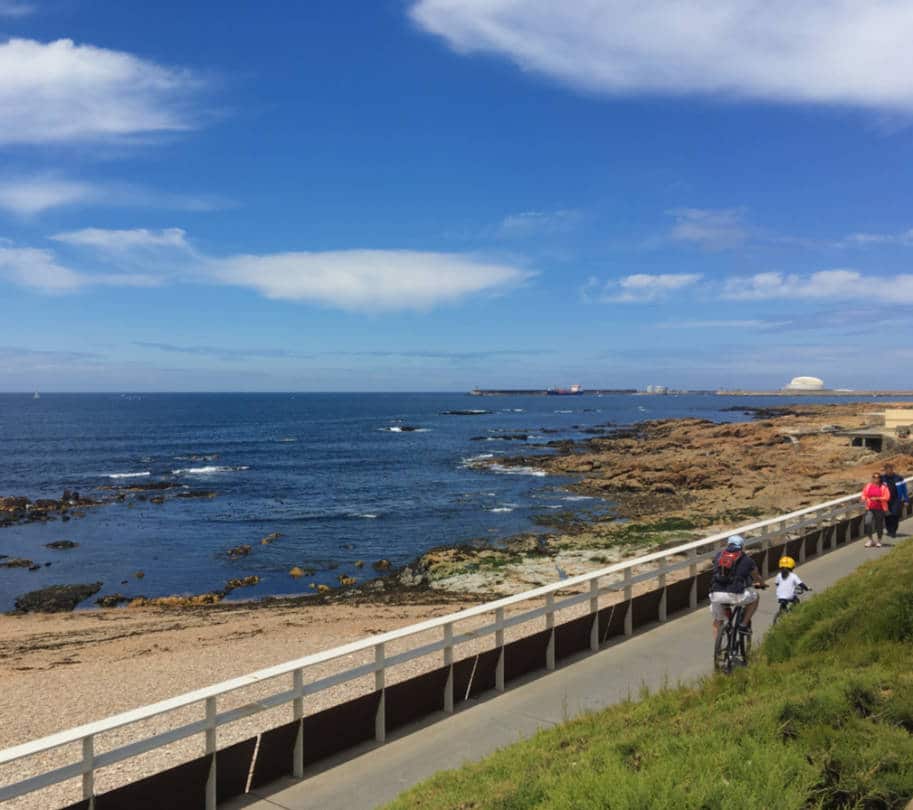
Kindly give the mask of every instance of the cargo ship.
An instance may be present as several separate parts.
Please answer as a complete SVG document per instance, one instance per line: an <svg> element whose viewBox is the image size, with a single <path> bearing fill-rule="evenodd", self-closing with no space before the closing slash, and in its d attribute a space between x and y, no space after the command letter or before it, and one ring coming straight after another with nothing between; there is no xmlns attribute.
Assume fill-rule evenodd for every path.
<svg viewBox="0 0 913 810"><path fill-rule="evenodd" d="M547 395L565 396L582 395L583 391L582 386L578 384L574 384L567 388L562 388L556 387L547 389Z"/></svg>

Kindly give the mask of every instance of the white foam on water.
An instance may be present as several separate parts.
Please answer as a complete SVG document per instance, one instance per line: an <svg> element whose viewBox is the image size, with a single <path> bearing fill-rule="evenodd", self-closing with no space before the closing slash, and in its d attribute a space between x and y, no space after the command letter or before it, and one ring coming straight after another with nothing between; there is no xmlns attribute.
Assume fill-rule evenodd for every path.
<svg viewBox="0 0 913 810"><path fill-rule="evenodd" d="M573 495L569 496L566 496L561 499L564 501L574 502L579 501L592 500L593 498L592 496L578 495Z"/></svg>
<svg viewBox="0 0 913 810"><path fill-rule="evenodd" d="M249 466L210 466L196 467L173 470L172 475L210 475L231 472L250 470Z"/></svg>
<svg viewBox="0 0 913 810"><path fill-rule="evenodd" d="M146 471L141 472L127 473L120 473L106 474L107 477L111 479L124 479L146 477L150 476L152 472Z"/></svg>
<svg viewBox="0 0 913 810"><path fill-rule="evenodd" d="M495 513L509 513L514 511L514 507L502 506L498 506L500 507L495 507L487 510L488 512Z"/></svg>
<svg viewBox="0 0 913 810"><path fill-rule="evenodd" d="M538 477L545 477L548 473L544 470L528 466L506 466L498 464L492 464L487 468L497 473L512 475L528 475Z"/></svg>
<svg viewBox="0 0 913 810"><path fill-rule="evenodd" d="M495 453L483 453L477 455L461 459L460 466L463 467L475 467L479 465L483 462L494 457Z"/></svg>
<svg viewBox="0 0 913 810"><path fill-rule="evenodd" d="M563 409L561 410L555 410L554 413L559 414L569 414L574 413L574 410Z"/></svg>
<svg viewBox="0 0 913 810"><path fill-rule="evenodd" d="M379 515L371 513L366 513L362 514L352 515L355 517L365 519L378 519Z"/></svg>

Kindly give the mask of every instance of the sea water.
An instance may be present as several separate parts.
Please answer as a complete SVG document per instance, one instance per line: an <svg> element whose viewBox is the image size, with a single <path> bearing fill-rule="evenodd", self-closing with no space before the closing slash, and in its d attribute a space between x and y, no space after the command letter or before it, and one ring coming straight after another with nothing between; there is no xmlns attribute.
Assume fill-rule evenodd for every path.
<svg viewBox="0 0 913 810"><path fill-rule="evenodd" d="M592 514L610 508L610 504L574 495L564 489L572 479L545 475L534 463L551 440L588 437L587 429L608 423L621 426L647 419L693 416L727 422L751 418L744 412L723 410L732 406L773 405L824 400L683 395L676 396L472 397L465 394L371 394L84 394L0 395L0 495L58 498L66 488L97 499L109 499L119 487L166 481L177 485L159 505L133 498L88 510L85 518L0 528L0 554L30 559L43 566L37 571L0 568L0 610L11 609L16 595L53 584L103 582L102 594L159 595L220 590L229 578L257 574L261 584L233 592L232 599L312 592L309 583L335 584L340 573L362 579L372 576L371 562L384 558L398 567L434 546L471 542L497 543L518 532L540 531L534 517L565 512ZM195 490L215 491L213 499L178 499L175 494ZM520 467L498 464L499 457L521 455L534 459ZM245 543L253 548L248 556L230 560L227 550ZM79 543L76 549L55 551L44 545L60 539ZM315 570L313 575L295 580L287 573L292 566ZM274 531L283 535L268 545L259 541ZM447 412L482 410L470 416Z"/></svg>

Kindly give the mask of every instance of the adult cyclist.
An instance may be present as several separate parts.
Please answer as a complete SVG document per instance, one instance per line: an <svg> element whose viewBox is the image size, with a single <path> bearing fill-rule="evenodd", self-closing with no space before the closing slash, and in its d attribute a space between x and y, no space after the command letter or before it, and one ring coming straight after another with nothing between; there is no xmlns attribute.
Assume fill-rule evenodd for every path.
<svg viewBox="0 0 913 810"><path fill-rule="evenodd" d="M738 629L745 634L751 634L751 620L758 606L758 595L754 587L762 588L766 587L755 562L744 550L744 538L738 534L729 537L726 549L719 552L715 555L713 563L713 576L710 588L710 605L713 618L713 634L716 639L720 626L726 621L726 607L743 606L742 622Z"/></svg>

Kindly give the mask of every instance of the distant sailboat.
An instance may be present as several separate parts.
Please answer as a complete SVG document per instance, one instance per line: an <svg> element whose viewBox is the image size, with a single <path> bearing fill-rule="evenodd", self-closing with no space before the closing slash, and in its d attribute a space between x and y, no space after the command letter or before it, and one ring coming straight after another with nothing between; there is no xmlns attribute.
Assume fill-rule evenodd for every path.
<svg viewBox="0 0 913 810"><path fill-rule="evenodd" d="M33 399L37 400L40 399L40 396L38 392L35 392L33 398Z"/></svg>

